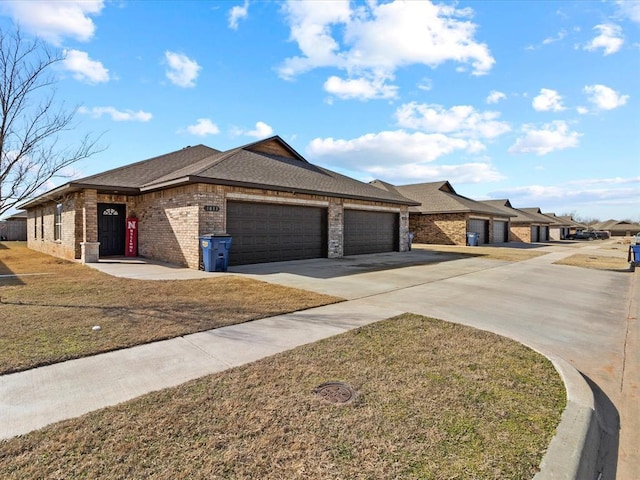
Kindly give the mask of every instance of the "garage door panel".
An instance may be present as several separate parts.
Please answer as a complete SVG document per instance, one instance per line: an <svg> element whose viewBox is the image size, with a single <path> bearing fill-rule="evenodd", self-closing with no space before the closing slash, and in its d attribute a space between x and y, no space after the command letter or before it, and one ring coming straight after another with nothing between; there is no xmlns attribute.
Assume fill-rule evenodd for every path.
<svg viewBox="0 0 640 480"><path fill-rule="evenodd" d="M469 219L469 232L476 233L478 234L478 244L484 244L488 243L488 229L489 221L481 219Z"/></svg>
<svg viewBox="0 0 640 480"><path fill-rule="evenodd" d="M399 224L398 214L390 212L383 212L352 210L344 210L344 255L353 255L371 253L380 253L398 250Z"/></svg>
<svg viewBox="0 0 640 480"><path fill-rule="evenodd" d="M326 208L230 201L227 204L227 231L233 238L229 259L230 265L270 262L322 257L326 256L326 241L327 235Z"/></svg>
<svg viewBox="0 0 640 480"><path fill-rule="evenodd" d="M508 222L495 220L493 224L494 243L502 243L508 241Z"/></svg>

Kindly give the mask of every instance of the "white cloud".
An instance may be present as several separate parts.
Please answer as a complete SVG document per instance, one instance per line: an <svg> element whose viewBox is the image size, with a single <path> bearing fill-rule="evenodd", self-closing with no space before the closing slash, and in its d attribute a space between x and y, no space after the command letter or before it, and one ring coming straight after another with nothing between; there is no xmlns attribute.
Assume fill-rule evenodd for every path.
<svg viewBox="0 0 640 480"><path fill-rule="evenodd" d="M411 163L400 166L373 168L368 171L374 179L382 179L391 183L400 184L406 184L447 180L455 184L462 183L483 183L500 181L505 179L505 176L500 173L491 163L476 162L452 165L422 164Z"/></svg>
<svg viewBox="0 0 640 480"><path fill-rule="evenodd" d="M104 6L104 0L32 1L17 0L0 2L0 11L9 15L25 30L42 38L55 45L60 45L63 38L68 37L81 41L88 41L94 36L95 26L90 16L100 14Z"/></svg>
<svg viewBox="0 0 640 480"><path fill-rule="evenodd" d="M562 40L567 36L567 32L565 30L561 30L557 35L556 37L548 37L543 40L542 45L546 45L557 42Z"/></svg>
<svg viewBox="0 0 640 480"><path fill-rule="evenodd" d="M557 91L549 89L543 88L540 90L540 94L533 99L532 104L533 108L537 111L559 111L566 110L562 103L562 96L559 95Z"/></svg>
<svg viewBox="0 0 640 480"><path fill-rule="evenodd" d="M562 121L555 121L549 124L545 124L540 130L531 125L524 125L522 129L524 134L521 138L517 139L516 143L509 148L509 153L534 153L540 156L559 150L576 147L578 144L579 138L582 134L574 131L570 131L566 122Z"/></svg>
<svg viewBox="0 0 640 480"><path fill-rule="evenodd" d="M73 49L71 50L64 50L64 59L62 63L66 69L73 73L73 77L80 81L85 81L92 84L108 82L110 78L108 69L103 66L101 62L89 59L88 53Z"/></svg>
<svg viewBox="0 0 640 480"><path fill-rule="evenodd" d="M334 164L357 169L363 168L368 171L372 168L390 163L402 162L407 163L424 163L431 162L442 156L457 151L478 150L477 142L456 138L452 138L439 133L427 134L420 132L409 133L401 130L366 134L357 138L347 140L328 138L317 138L310 142L307 148L309 155L329 161Z"/></svg>
<svg viewBox="0 0 640 480"><path fill-rule="evenodd" d="M585 86L583 92L589 96L588 100L601 110L611 110L619 107L625 105L630 95L621 95L614 90L604 85L597 84L595 85Z"/></svg>
<svg viewBox="0 0 640 480"><path fill-rule="evenodd" d="M246 0L242 6L235 6L230 10L229 15L229 28L235 30L238 28L238 24L239 20L248 18L248 0Z"/></svg>
<svg viewBox="0 0 640 480"><path fill-rule="evenodd" d="M491 104L495 104L502 100L506 99L507 97L505 93L498 91L493 90L495 91L491 91L486 100L486 103Z"/></svg>
<svg viewBox="0 0 640 480"><path fill-rule="evenodd" d="M180 53L165 51L165 57L169 68L166 73L166 77L174 84L177 86L186 88L195 86L195 82L201 69L197 62Z"/></svg>
<svg viewBox="0 0 640 480"><path fill-rule="evenodd" d="M602 48L604 51L603 55L609 55L615 53L620 50L624 42L624 38L622 35L622 30L619 25L611 24L601 24L595 26L593 29L601 32L593 40L584 46L585 50L593 51Z"/></svg>
<svg viewBox="0 0 640 480"><path fill-rule="evenodd" d="M619 12L622 16L627 18L636 23L640 23L640 2L636 1L622 0L618 0L615 2L618 7Z"/></svg>
<svg viewBox="0 0 640 480"><path fill-rule="evenodd" d="M197 119L197 123L186 128L186 132L193 135L200 136L215 135L219 133L219 129L217 125L213 123L210 119L206 118Z"/></svg>
<svg viewBox="0 0 640 480"><path fill-rule="evenodd" d="M441 157L456 152L472 154L482 150L483 146L476 141L453 138L438 133L430 134L419 132L409 133L401 130L367 134L353 139L316 138L307 145L306 154L316 162L320 162L334 169L362 173L361 177L365 177L369 179L380 178L391 182L406 183L446 179L467 183L499 180L504 178L490 163L480 162L470 162L453 165L441 165L434 162Z"/></svg>
<svg viewBox="0 0 640 480"><path fill-rule="evenodd" d="M137 111L129 110L120 111L113 107L109 106L105 107L94 107L90 109L83 107L78 108L78 113L90 115L94 118L99 118L105 115L110 116L113 121L132 121L147 122L152 119L152 114L141 110Z"/></svg>
<svg viewBox="0 0 640 480"><path fill-rule="evenodd" d="M577 113L581 114L579 115L584 115L589 113L589 109L583 106L578 106L576 109Z"/></svg>
<svg viewBox="0 0 640 480"><path fill-rule="evenodd" d="M273 135L273 130L271 126L262 121L258 121L255 126L256 129L245 132L245 135L254 137L259 138L264 138L269 137Z"/></svg>
<svg viewBox="0 0 640 480"><path fill-rule="evenodd" d="M494 138L511 130L510 126L505 122L498 121L500 114L496 112L477 112L473 106L456 106L446 109L440 105L430 104L419 104L415 102L403 105L398 108L395 114L398 123L401 127L437 133L448 133L456 136L478 138Z"/></svg>
<svg viewBox="0 0 640 480"><path fill-rule="evenodd" d="M592 212L599 207L608 206L625 206L637 204L637 199L640 194L640 176L626 179L584 179L556 185L528 185L498 190L489 193L490 198L509 198L512 204L516 207L538 206L544 210L547 208L558 209L565 212L575 210L580 207Z"/></svg>
<svg viewBox="0 0 640 480"><path fill-rule="evenodd" d="M318 67L332 67L345 70L350 78L383 79L392 78L396 70L408 65L421 64L434 68L443 63L451 61L471 69L474 75L486 74L495 62L486 45L474 40L476 25L469 21L472 12L470 8L460 9L445 5L435 5L427 1L382 3L371 2L352 8L349 0L342 0L303 2L292 0L285 5L286 18L291 30L290 38L296 42L301 52L300 56L287 58L279 68L279 75L287 80ZM372 89L373 98L380 98L380 89ZM347 88L342 84L334 88Z"/></svg>
<svg viewBox="0 0 640 480"><path fill-rule="evenodd" d="M384 79L377 79L369 80L365 78L350 79L344 80L336 76L332 76L325 82L324 87L327 92L342 99L347 99L352 98L361 100L393 98L397 98L397 87L384 84Z"/></svg>

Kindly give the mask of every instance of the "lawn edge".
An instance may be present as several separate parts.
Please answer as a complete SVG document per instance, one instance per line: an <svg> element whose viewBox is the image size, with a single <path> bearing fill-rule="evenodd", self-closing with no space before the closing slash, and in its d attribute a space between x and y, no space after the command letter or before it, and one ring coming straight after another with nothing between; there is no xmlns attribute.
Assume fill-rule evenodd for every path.
<svg viewBox="0 0 640 480"><path fill-rule="evenodd" d="M546 452L540 464L540 471L534 476L534 480L567 479L578 480L588 478L596 478L598 454L602 432L598 419L593 391L579 371L566 361L558 357L544 354L551 362L563 380L567 394L567 403L559 424Z"/></svg>

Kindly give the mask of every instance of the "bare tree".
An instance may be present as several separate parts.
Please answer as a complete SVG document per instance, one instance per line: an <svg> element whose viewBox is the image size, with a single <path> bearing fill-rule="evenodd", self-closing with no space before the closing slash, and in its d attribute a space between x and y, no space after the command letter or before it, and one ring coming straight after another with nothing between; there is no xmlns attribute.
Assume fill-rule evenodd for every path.
<svg viewBox="0 0 640 480"><path fill-rule="evenodd" d="M21 202L38 193L49 180L55 177L64 177L63 170L74 163L98 153L97 139L86 135L72 146L60 146L60 134L75 129L73 120L78 108L66 111L63 105L57 106L55 102L55 78L51 72L52 67L64 59L58 52L54 51L39 39L29 40L22 37L20 30L16 28L10 32L0 31L0 107L1 111L0 136L0 215Z"/></svg>

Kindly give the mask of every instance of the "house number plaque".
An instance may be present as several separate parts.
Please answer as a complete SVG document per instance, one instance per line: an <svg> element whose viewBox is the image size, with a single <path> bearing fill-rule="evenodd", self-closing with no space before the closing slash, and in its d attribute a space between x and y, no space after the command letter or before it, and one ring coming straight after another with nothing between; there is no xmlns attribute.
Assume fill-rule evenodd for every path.
<svg viewBox="0 0 640 480"><path fill-rule="evenodd" d="M220 208L219 206L209 205L205 205L204 207L204 211L211 212L217 212L221 209Z"/></svg>

